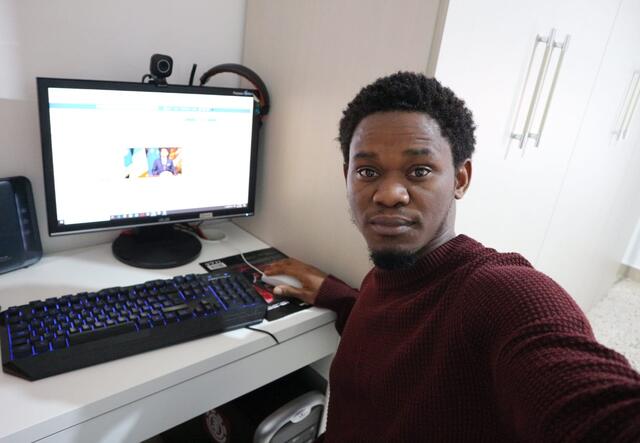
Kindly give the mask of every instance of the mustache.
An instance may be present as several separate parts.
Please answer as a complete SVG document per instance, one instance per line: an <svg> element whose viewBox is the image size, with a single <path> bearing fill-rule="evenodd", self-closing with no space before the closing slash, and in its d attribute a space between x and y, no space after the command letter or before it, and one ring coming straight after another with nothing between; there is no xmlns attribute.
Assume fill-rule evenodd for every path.
<svg viewBox="0 0 640 443"><path fill-rule="evenodd" d="M400 214L377 213L372 215L368 215L365 219L368 223L373 224L377 224L387 226L394 226L411 225L415 223L415 218Z"/></svg>
<svg viewBox="0 0 640 443"><path fill-rule="evenodd" d="M422 219L421 214L417 213L414 211L409 211L404 208L391 209L385 208L373 210L363 213L363 220L367 223L390 225L407 225L419 223Z"/></svg>
<svg viewBox="0 0 640 443"><path fill-rule="evenodd" d="M362 214L362 220L366 223L371 223L372 220L384 223L385 219L389 221L393 219L406 222L408 224L414 224L421 223L422 219L422 215L402 208L393 209L385 208L378 209L367 211ZM348 210L350 221L357 227L358 225L357 218L352 205L348 205Z"/></svg>

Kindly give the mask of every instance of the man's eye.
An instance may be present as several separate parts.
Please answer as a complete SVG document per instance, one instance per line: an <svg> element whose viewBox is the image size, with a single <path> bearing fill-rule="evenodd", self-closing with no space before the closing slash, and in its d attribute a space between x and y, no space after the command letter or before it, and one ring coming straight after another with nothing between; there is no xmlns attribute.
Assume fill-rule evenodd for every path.
<svg viewBox="0 0 640 443"><path fill-rule="evenodd" d="M427 175L431 173L431 169L427 167L424 167L420 166L422 167L417 167L412 170L411 169L410 175L417 178L423 178L427 176Z"/></svg>
<svg viewBox="0 0 640 443"><path fill-rule="evenodd" d="M378 174L374 169L370 168L360 168L356 170L356 174L364 178L373 178L377 176Z"/></svg>

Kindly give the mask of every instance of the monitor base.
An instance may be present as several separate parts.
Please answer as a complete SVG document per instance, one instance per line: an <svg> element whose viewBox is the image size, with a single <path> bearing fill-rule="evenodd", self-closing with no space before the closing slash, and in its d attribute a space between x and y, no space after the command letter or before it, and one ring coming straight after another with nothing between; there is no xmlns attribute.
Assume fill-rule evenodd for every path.
<svg viewBox="0 0 640 443"><path fill-rule="evenodd" d="M175 229L170 225L137 228L131 231L124 231L114 241L112 245L112 252L117 259L126 264L136 267L151 269L162 269L180 266L188 263L194 260L199 256L202 246L199 240L193 235Z"/></svg>

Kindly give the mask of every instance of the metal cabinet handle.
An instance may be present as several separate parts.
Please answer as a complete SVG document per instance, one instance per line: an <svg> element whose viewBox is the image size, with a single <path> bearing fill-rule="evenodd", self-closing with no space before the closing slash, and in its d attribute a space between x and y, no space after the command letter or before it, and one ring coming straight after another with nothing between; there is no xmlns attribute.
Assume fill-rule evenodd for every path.
<svg viewBox="0 0 640 443"><path fill-rule="evenodd" d="M528 137L534 114L537 106L544 81L549 67L550 57L554 44L554 39L556 30L552 29L548 37L543 37L537 35L535 41L527 71L515 117L514 125L511 132L511 138L519 141L519 148L523 149ZM538 43L545 43L545 50L536 81L532 99L529 105L522 133L516 133L517 118L520 112L523 102L537 47Z"/></svg>
<svg viewBox="0 0 640 443"><path fill-rule="evenodd" d="M620 125L618 131L616 131L616 140L623 140L626 138L629 126L636 109L640 96L640 71L635 71L625 97L623 104L623 113L621 114Z"/></svg>
<svg viewBox="0 0 640 443"><path fill-rule="evenodd" d="M566 35L564 43L560 44L554 42L554 48L560 48L561 52L558 58L556 68L551 86L548 95L543 114L540 123L539 128L536 134L530 133L532 134L527 135L535 140L535 147L539 147L540 139L542 134L549 110L552 99L554 93L564 57L567 50L570 39L570 35Z"/></svg>
<svg viewBox="0 0 640 443"><path fill-rule="evenodd" d="M513 124L510 137L513 139L520 140L522 139L522 134L516 133L516 129L518 118L520 114L526 90L526 86L528 83L532 68L537 47L539 43L543 42L544 39L538 34L535 39L529 62L522 89L519 99Z"/></svg>

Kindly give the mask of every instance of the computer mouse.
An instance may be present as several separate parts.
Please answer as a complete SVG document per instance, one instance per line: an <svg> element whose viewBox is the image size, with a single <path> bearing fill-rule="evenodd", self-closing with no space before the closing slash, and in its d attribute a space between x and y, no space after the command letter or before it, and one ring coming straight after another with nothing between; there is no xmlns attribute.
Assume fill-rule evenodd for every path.
<svg viewBox="0 0 640 443"><path fill-rule="evenodd" d="M296 278L288 275L282 274L268 275L262 274L261 281L265 283L273 286L286 285L291 286L297 288L302 288L303 286L301 282Z"/></svg>

